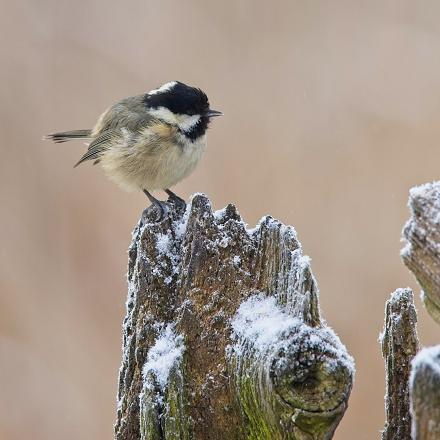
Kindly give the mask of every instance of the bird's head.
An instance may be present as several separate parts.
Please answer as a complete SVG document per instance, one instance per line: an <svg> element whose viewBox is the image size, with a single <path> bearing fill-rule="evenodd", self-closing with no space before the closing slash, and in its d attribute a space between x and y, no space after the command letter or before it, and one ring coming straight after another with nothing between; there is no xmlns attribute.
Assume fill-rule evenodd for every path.
<svg viewBox="0 0 440 440"><path fill-rule="evenodd" d="M204 92L198 88L192 87L177 81L173 81L165 84L158 88L151 91L145 95L145 102L151 115L171 125L175 126L188 138L193 141L204 135L211 118L217 116L222 116L221 112L210 109L208 98Z"/></svg>

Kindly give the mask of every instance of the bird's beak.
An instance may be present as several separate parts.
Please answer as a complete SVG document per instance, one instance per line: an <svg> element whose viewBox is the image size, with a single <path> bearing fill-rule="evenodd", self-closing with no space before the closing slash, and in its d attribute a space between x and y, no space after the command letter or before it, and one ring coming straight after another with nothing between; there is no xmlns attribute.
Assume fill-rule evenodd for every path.
<svg viewBox="0 0 440 440"><path fill-rule="evenodd" d="M209 110L205 112L204 116L209 118L218 116L222 116L223 114L222 112L214 110Z"/></svg>

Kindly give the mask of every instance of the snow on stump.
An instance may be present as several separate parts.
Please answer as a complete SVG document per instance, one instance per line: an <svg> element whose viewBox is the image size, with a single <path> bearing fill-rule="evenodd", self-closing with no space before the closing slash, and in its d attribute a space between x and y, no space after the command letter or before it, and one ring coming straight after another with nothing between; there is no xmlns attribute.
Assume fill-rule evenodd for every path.
<svg viewBox="0 0 440 440"><path fill-rule="evenodd" d="M412 362L412 369L410 381L411 397L412 431L412 440L436 440L440 439L440 346L436 346L422 349Z"/></svg>
<svg viewBox="0 0 440 440"><path fill-rule="evenodd" d="M321 320L316 282L311 272L309 259L303 256L295 231L270 217L263 218L255 229L248 230L233 204L218 212L212 212L209 200L204 195L195 195L185 212L170 203L168 216L161 223L155 223L153 209L147 209L135 229L129 253L127 313L123 325L123 356L119 379L118 403L115 438L119 440L193 439L208 440L265 439L322 440L331 438L346 409L354 374L353 360L332 330Z"/></svg>
<svg viewBox="0 0 440 440"><path fill-rule="evenodd" d="M409 205L411 212L411 218L404 227L403 234L406 244L400 253L406 266L413 272L422 288L422 299L427 311L440 324L440 182L433 182L410 189Z"/></svg>

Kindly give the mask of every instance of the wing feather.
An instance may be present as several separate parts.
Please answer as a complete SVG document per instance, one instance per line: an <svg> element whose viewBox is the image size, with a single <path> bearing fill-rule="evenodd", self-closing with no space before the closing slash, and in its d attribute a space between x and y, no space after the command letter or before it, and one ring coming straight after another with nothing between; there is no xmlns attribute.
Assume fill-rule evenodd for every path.
<svg viewBox="0 0 440 440"><path fill-rule="evenodd" d="M110 145L113 139L120 136L120 131L114 130L111 130L104 132L94 139L89 146L87 151L81 158L74 166L75 167L88 160L98 160L101 155Z"/></svg>
<svg viewBox="0 0 440 440"><path fill-rule="evenodd" d="M75 167L88 160L94 160L94 164L98 163L103 152L109 148L116 139L120 139L124 135L124 131L128 131L129 137L133 136L134 138L145 128L157 121L148 111L144 101L145 95L140 95L132 97L126 98L115 104L103 113L92 131L92 135L96 136L90 144L87 151L75 165Z"/></svg>

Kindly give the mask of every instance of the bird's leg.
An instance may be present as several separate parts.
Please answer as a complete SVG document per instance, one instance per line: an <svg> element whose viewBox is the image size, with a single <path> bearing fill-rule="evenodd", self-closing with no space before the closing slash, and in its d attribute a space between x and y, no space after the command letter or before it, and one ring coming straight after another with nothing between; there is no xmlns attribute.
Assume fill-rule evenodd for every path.
<svg viewBox="0 0 440 440"><path fill-rule="evenodd" d="M159 213L158 219L157 220L158 222L162 221L165 216L167 209L166 203L161 201L157 199L153 196L146 190L144 189L143 191L150 201L157 209Z"/></svg>
<svg viewBox="0 0 440 440"><path fill-rule="evenodd" d="M169 196L169 200L174 203L177 207L182 209L185 210L186 208L186 204L185 200L176 195L176 194L169 189L165 189L165 191L168 195Z"/></svg>

